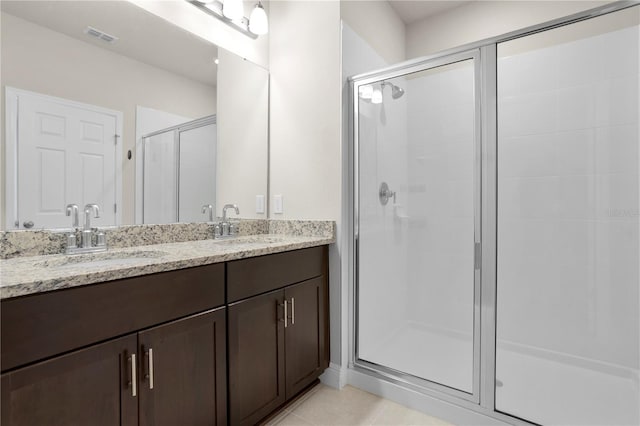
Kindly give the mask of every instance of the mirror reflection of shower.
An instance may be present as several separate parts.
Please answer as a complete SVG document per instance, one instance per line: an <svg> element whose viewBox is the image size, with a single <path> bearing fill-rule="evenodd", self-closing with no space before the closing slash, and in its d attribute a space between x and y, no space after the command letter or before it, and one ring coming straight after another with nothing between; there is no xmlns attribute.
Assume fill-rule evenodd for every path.
<svg viewBox="0 0 640 426"><path fill-rule="evenodd" d="M373 104L381 104L383 101L383 92L385 87L389 86L391 89L391 96L393 100L398 99L403 96L405 92L404 89L394 84L387 81L383 81L380 83L376 83L374 84L361 86L359 89L359 96L361 99L370 101Z"/></svg>

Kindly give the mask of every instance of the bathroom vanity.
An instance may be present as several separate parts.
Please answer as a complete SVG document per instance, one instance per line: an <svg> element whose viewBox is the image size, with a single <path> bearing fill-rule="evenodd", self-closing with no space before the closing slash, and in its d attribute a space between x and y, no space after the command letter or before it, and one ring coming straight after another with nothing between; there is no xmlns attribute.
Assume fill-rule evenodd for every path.
<svg viewBox="0 0 640 426"><path fill-rule="evenodd" d="M316 380L328 365L328 245L333 240L324 237L265 236L245 237L225 241L210 240L158 245L111 251L111 258L67 264L71 256L40 256L4 261L1 309L2 425L60 424L131 425L219 424L250 425L262 420ZM13 273L29 262L32 266L21 284Z"/></svg>

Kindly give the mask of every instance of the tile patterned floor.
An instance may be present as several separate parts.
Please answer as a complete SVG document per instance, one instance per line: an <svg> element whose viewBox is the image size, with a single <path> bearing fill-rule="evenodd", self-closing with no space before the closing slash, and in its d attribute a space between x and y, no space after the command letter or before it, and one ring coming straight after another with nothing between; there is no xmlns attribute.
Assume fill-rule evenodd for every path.
<svg viewBox="0 0 640 426"><path fill-rule="evenodd" d="M401 405L347 385L343 390L337 390L327 386L319 384L270 421L267 425L294 426L320 425L326 426L380 425L397 426L421 425L438 426L454 426L449 423L439 419L408 408Z"/></svg>

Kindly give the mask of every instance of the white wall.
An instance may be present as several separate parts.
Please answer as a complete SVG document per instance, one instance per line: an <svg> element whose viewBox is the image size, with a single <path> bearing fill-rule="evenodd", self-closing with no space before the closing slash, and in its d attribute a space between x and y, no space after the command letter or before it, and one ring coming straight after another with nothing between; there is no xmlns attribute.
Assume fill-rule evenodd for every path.
<svg viewBox="0 0 640 426"><path fill-rule="evenodd" d="M238 204L241 218L266 218L266 213L257 214L255 206L257 194L265 196L265 210L266 206L269 149L268 136L269 75L268 71L221 48L219 54L218 83L218 159L216 179L218 183L215 206L218 215L222 216L222 207L227 203ZM238 179L240 170L242 178Z"/></svg>
<svg viewBox="0 0 640 426"><path fill-rule="evenodd" d="M607 1L475 1L468 4L408 25L406 31L406 57L410 59L435 53L447 49L499 35L558 18L608 3Z"/></svg>
<svg viewBox="0 0 640 426"><path fill-rule="evenodd" d="M123 202L122 219L124 224L134 223L134 178L135 161L125 159L128 149L135 151L135 120L136 106L140 105L191 117L200 117L213 114L216 110L216 88L205 85L94 46L2 12L1 45L2 56L1 71L2 96L4 101L4 87L9 86L95 105L123 112Z"/></svg>
<svg viewBox="0 0 640 426"><path fill-rule="evenodd" d="M260 36L256 39L252 39L212 16L208 15L187 2L182 0L127 0L132 3L202 38L211 42L216 45L264 67L269 68L269 34ZM249 17L252 9L256 2L252 0L244 2L245 17ZM264 7L269 17L270 2L262 1Z"/></svg>
<svg viewBox="0 0 640 426"><path fill-rule="evenodd" d="M360 1L349 0L340 2L340 9L341 19L367 43L389 64L405 61L405 44L406 32L404 23L387 1Z"/></svg>
<svg viewBox="0 0 640 426"><path fill-rule="evenodd" d="M341 178L340 135L340 13L339 3L335 1L279 1L271 3L270 65L271 79L270 102L270 195L283 195L284 215L269 213L273 219L314 219L337 220L340 215Z"/></svg>

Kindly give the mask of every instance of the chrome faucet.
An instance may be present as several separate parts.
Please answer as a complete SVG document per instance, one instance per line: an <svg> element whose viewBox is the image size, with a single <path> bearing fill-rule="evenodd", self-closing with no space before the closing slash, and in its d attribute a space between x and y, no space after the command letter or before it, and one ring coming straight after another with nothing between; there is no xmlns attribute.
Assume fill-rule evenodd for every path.
<svg viewBox="0 0 640 426"><path fill-rule="evenodd" d="M208 209L209 213L209 222L213 222L214 218L213 220L214 209L213 205L209 204L207 205L203 205L202 208L202 214L205 214L207 211Z"/></svg>
<svg viewBox="0 0 640 426"><path fill-rule="evenodd" d="M236 226L230 223L227 218L227 209L234 209L236 214L239 215L239 207L235 204L226 204L222 209L222 220L219 225L216 226L215 231L216 236L221 237L227 237L235 235L236 231Z"/></svg>
<svg viewBox="0 0 640 426"><path fill-rule="evenodd" d="M72 228L78 228L79 226L79 218L78 214L79 210L78 206L75 204L68 204L66 207L66 216L70 216L73 215L72 218Z"/></svg>
<svg viewBox="0 0 640 426"><path fill-rule="evenodd" d="M80 234L80 241L77 245L76 233L72 232L67 235L67 248L66 253L71 254L86 253L104 251L107 249L106 236L104 232L100 232L96 229L91 229L91 215L94 214L94 218L99 218L100 208L95 204L87 204L84 208L84 222L82 230ZM66 211L67 216L74 215L73 220L73 226L78 227L78 206L74 204L68 204ZM94 231L96 234L96 244L93 243L93 239Z"/></svg>
<svg viewBox="0 0 640 426"><path fill-rule="evenodd" d="M239 209L237 205L235 204L227 204L223 207L222 212L223 214L222 219L223 223L227 221L227 217L226 215L227 209L229 209L233 208L235 211L236 215L239 215Z"/></svg>
<svg viewBox="0 0 640 426"><path fill-rule="evenodd" d="M79 210L78 206L75 204L68 204L66 207L66 216L72 216L72 230L67 235L67 248L68 250L77 248L77 238L76 234L79 226L79 218L78 214Z"/></svg>
<svg viewBox="0 0 640 426"><path fill-rule="evenodd" d="M92 210L95 214L94 218L99 218L99 209L98 205L94 204L87 204L84 209L84 220L85 218L83 229L81 236L81 247L86 249L92 247L92 238L93 232L91 228L91 216Z"/></svg>

